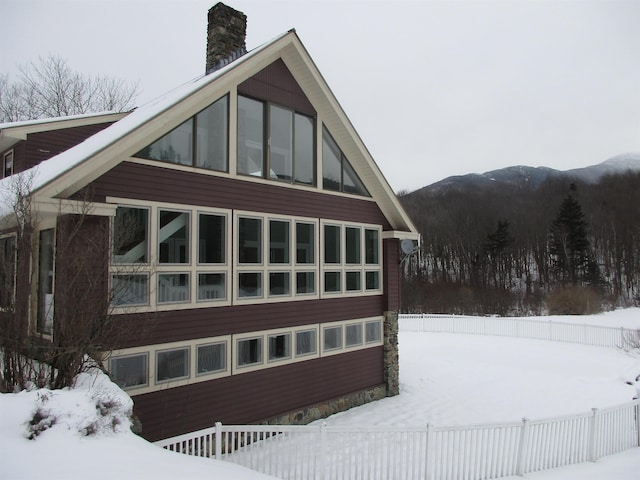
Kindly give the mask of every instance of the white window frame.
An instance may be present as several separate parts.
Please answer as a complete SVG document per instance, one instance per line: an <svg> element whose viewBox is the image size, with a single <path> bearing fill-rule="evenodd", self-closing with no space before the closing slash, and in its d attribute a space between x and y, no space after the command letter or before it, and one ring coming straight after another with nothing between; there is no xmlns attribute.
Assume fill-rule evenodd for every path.
<svg viewBox="0 0 640 480"><path fill-rule="evenodd" d="M383 316L377 317L370 317L332 322L320 323L321 335L320 345L322 349L321 356L324 357L360 350L383 345ZM342 331L341 346L337 348L324 349L325 339L325 328L341 327ZM351 345L347 345L347 328L354 325L361 325L362 338L360 343ZM379 340L366 342L366 325L373 322L379 322L381 335Z"/></svg>
<svg viewBox="0 0 640 480"><path fill-rule="evenodd" d="M148 210L148 262L138 264L119 264L110 262L110 286L113 275L144 274L148 276L148 300L145 304L125 305L113 305L111 309L115 315L136 312L163 311L231 305L232 276L231 271L232 245L230 232L231 228L232 210L226 209L138 200L112 197L107 197L107 203L116 203L120 207L143 208ZM169 263L159 264L159 244L158 233L160 211L185 212L189 214L188 237L188 263ZM222 216L225 220L225 243L224 247L225 261L219 264L215 263L210 264L198 262L199 222L201 214ZM158 283L160 274L188 274L189 293L186 299L163 302L159 301ZM216 273L223 274L225 282L222 296L199 300L199 274ZM113 237L113 221L110 235Z"/></svg>
<svg viewBox="0 0 640 480"><path fill-rule="evenodd" d="M249 211L235 210L233 214L234 276L234 293L233 304L246 304L267 303L316 299L320 297L319 292L318 266L319 258L319 244L318 240L319 224L319 219L273 214L262 214ZM241 218L261 219L262 225L261 252L261 262L252 264L239 263L239 222ZM289 223L288 256L288 263L270 263L270 236L271 220ZM296 226L299 223L314 225L314 242L313 263L297 263L296 250L297 243L296 234ZM254 296L239 296L240 273L258 273L262 274L261 294ZM270 294L270 273L289 273L289 292L285 294ZM313 273L315 280L315 291L311 293L297 293L297 272Z"/></svg>
<svg viewBox="0 0 640 480"><path fill-rule="evenodd" d="M358 296L363 295L379 295L383 293L383 268L382 227L378 225L349 222L340 222L323 218L320 222L320 237L321 267L320 271L321 283L321 298ZM336 226L340 228L340 263L325 263L324 253L325 249L325 226ZM347 228L356 228L360 230L360 263L347 263ZM378 232L378 264L366 264L366 230L373 230ZM340 291L326 291L325 274L331 272L338 272L340 280ZM360 279L360 288L352 290L347 290L347 276L348 272L358 272ZM372 289L366 289L366 272L378 272L378 288Z"/></svg>

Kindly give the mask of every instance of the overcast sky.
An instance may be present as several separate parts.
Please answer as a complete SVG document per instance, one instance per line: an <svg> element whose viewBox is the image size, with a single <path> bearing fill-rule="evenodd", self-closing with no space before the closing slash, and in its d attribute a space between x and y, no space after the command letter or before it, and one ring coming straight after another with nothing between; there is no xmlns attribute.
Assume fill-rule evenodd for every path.
<svg viewBox="0 0 640 480"><path fill-rule="evenodd" d="M548 1L530 0L474 1L335 0L307 1L228 0L224 3L244 12L248 18L247 47L251 49L294 27L304 44L394 190L413 190L452 175L482 172L513 165L546 166L562 170L596 164L620 153L640 152L640 0ZM140 82L140 105L203 73L206 47L206 15L214 0L0 0L0 72L16 78L16 65L51 54L63 57L73 69L86 74L105 74Z"/></svg>

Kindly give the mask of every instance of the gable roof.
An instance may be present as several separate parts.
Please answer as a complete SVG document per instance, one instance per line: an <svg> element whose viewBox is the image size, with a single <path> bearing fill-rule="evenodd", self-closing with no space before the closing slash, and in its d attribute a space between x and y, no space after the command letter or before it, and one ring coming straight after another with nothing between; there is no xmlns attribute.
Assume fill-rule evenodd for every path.
<svg viewBox="0 0 640 480"><path fill-rule="evenodd" d="M53 198L67 198L77 191L200 111L203 107L226 94L231 89L279 59L283 61L315 108L332 135L399 237L416 238L417 231L346 115L295 32L291 30L262 45L220 69L184 84L165 95L137 109L117 122L70 149L41 163L32 174L32 192L36 197ZM0 191L5 182L10 179L0 180Z"/></svg>

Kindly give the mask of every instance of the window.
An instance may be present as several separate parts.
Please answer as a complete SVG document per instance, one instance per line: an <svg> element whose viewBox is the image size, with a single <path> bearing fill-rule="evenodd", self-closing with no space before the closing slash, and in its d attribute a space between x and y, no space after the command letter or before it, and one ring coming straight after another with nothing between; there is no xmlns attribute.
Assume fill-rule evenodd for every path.
<svg viewBox="0 0 640 480"><path fill-rule="evenodd" d="M113 225L113 252L112 263L125 264L148 263L148 218L148 209L144 208L124 207L117 207Z"/></svg>
<svg viewBox="0 0 640 480"><path fill-rule="evenodd" d="M257 218L252 218L240 217L238 220L238 262L241 264L262 264L262 220Z"/></svg>
<svg viewBox="0 0 640 480"><path fill-rule="evenodd" d="M315 185L314 138L314 122L312 118L283 107L240 96L238 96L238 173L287 182L311 185Z"/></svg>
<svg viewBox="0 0 640 480"><path fill-rule="evenodd" d="M153 160L158 160L177 164L202 168L219 171L228 171L228 95L215 102L171 131L155 142L135 154L136 157Z"/></svg>
<svg viewBox="0 0 640 480"><path fill-rule="evenodd" d="M176 308L177 304L184 304L184 309L195 303L208 302L229 303L227 278L229 273L228 250L229 246L227 222L230 214L223 211L197 211L187 208L181 209L165 208L163 204L152 203L147 206L118 206L113 223L111 273L111 289L112 305L118 307L142 307L166 309Z"/></svg>
<svg viewBox="0 0 640 480"><path fill-rule="evenodd" d="M345 333L346 335L346 339L345 343L347 347L362 345L363 341L363 334L362 330L363 328L362 323L352 324L346 325Z"/></svg>
<svg viewBox="0 0 640 480"><path fill-rule="evenodd" d="M268 357L269 361L287 359L291 357L291 333L282 333L284 334L270 335L268 337L269 352Z"/></svg>
<svg viewBox="0 0 640 480"><path fill-rule="evenodd" d="M187 212L180 212L165 210L159 210L158 251L158 260L160 264L184 264L189 263L189 236L190 214Z"/></svg>
<svg viewBox="0 0 640 480"><path fill-rule="evenodd" d="M55 240L55 229L47 229L41 231L39 237L39 253L38 300L37 333L51 335L53 330L54 310L54 272Z"/></svg>
<svg viewBox="0 0 640 480"><path fill-rule="evenodd" d="M190 301L189 278L189 274L183 273L158 273L157 299L158 303L171 303L186 302Z"/></svg>
<svg viewBox="0 0 640 480"><path fill-rule="evenodd" d="M198 236L198 263L203 264L222 264L226 263L226 217L222 215L207 214L199 213Z"/></svg>
<svg viewBox="0 0 640 480"><path fill-rule="evenodd" d="M112 275L111 288L112 305L117 306L132 306L147 305L149 301L149 276L145 273L141 274L122 274Z"/></svg>
<svg viewBox="0 0 640 480"><path fill-rule="evenodd" d="M317 330L304 330L296 332L296 357L304 356L313 354L317 352Z"/></svg>
<svg viewBox="0 0 640 480"><path fill-rule="evenodd" d="M257 338L241 339L237 341L237 363L238 367L242 367L259 364L263 363L262 350L262 337Z"/></svg>
<svg viewBox="0 0 640 480"><path fill-rule="evenodd" d="M380 320L371 321L365 322L365 339L366 343L380 342L382 338L382 329Z"/></svg>
<svg viewBox="0 0 640 480"><path fill-rule="evenodd" d="M161 382L186 378L189 376L189 347L156 352L156 382Z"/></svg>
<svg viewBox="0 0 640 480"><path fill-rule="evenodd" d="M323 131L322 159L323 163L322 167L323 173L323 189L366 196L370 196L366 188L326 128Z"/></svg>
<svg viewBox="0 0 640 480"><path fill-rule="evenodd" d="M227 370L226 369L226 342L211 343L213 344L197 345L197 375L204 375Z"/></svg>
<svg viewBox="0 0 640 480"><path fill-rule="evenodd" d="M0 237L0 310L10 308L14 303L15 278L16 256L16 251L15 246L16 240L15 236Z"/></svg>
<svg viewBox="0 0 640 480"><path fill-rule="evenodd" d="M333 350L342 348L342 326L323 327L323 351Z"/></svg>
<svg viewBox="0 0 640 480"><path fill-rule="evenodd" d="M237 280L238 289L236 295L236 300L254 301L258 299L278 301L283 298L300 295L317 295L316 280L316 241L317 223L309 220L295 220L289 217L275 216L259 217L238 212L236 216Z"/></svg>
<svg viewBox="0 0 640 480"><path fill-rule="evenodd" d="M109 369L112 378L115 383L124 389L129 389L148 385L148 354L142 354L114 357L109 360Z"/></svg>
<svg viewBox="0 0 640 480"><path fill-rule="evenodd" d="M381 255L380 229L360 225L327 223L323 223L323 274L324 282L322 292L328 294L344 293L348 294L367 293L376 293L380 292L381 265L380 261Z"/></svg>
<svg viewBox="0 0 640 480"><path fill-rule="evenodd" d="M3 178L6 178L14 174L14 151L12 150L4 154L3 161Z"/></svg>

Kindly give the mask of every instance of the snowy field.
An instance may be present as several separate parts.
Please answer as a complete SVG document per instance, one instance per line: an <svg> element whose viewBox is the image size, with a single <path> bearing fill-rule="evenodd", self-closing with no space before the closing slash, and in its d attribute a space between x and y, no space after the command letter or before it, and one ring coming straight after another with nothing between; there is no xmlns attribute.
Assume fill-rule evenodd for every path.
<svg viewBox="0 0 640 480"><path fill-rule="evenodd" d="M523 417L535 419L579 413L629 402L640 393L640 353L535 340L438 333L400 332L401 394L333 416L325 421L330 425L423 425L427 423L442 426L518 421ZM14 395L0 395L0 461L3 479L69 479L87 477L93 480L120 478L187 479L256 479L268 477L222 462L188 457L161 450L130 433L123 418L131 402L105 378L85 379L76 390L69 392L25 392ZM599 461L525 475L532 480L594 480L598 479L637 480L640 476L640 447ZM630 309L592 317L554 317L554 321L586 323L631 328L640 327L640 309ZM55 422L33 440L28 440L28 423L37 407ZM97 431L96 435L84 436L88 429ZM41 427L47 427L47 419L40 421Z"/></svg>

